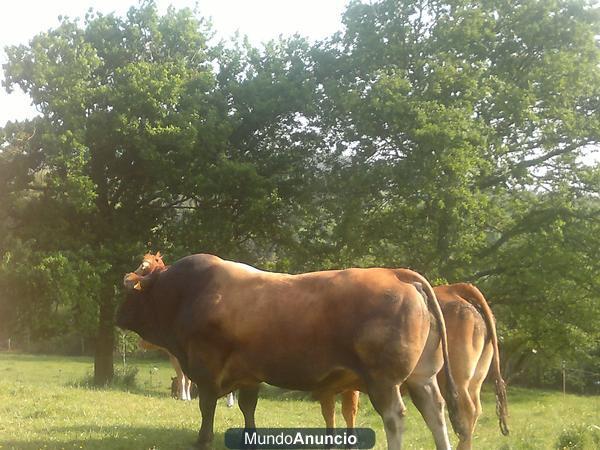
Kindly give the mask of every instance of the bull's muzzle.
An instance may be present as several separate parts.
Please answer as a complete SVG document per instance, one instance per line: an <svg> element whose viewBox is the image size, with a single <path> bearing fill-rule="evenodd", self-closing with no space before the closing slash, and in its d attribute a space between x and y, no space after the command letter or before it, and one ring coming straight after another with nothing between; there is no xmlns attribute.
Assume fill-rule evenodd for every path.
<svg viewBox="0 0 600 450"><path fill-rule="evenodd" d="M130 290L132 289L137 290L141 290L141 285L140 281L142 277L141 278L138 274L131 272L133 273L127 273L124 277L123 283L125 288Z"/></svg>

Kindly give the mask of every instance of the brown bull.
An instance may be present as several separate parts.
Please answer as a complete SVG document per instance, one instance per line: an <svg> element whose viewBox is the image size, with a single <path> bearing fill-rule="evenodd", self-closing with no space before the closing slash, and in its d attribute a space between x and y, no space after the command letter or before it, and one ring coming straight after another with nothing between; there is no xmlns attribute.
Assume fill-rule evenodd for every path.
<svg viewBox="0 0 600 450"><path fill-rule="evenodd" d="M472 445L472 437L477 420L481 413L480 391L483 382L491 366L495 386L497 403L496 408L501 431L505 436L510 432L506 423L507 413L507 406L505 384L500 372L498 344L494 316L482 293L474 285L463 283L433 287L434 291L441 305L447 329L451 372L458 389L458 409L459 421L465 425L466 433L460 434L458 450L469 450ZM360 394L356 391L347 391L342 394L342 411L348 428L354 428ZM322 411L327 427L335 428L335 398L322 399ZM440 371L438 376L443 395L447 397L445 371ZM420 409L418 397L416 401L410 382L406 384L415 404Z"/></svg>
<svg viewBox="0 0 600 450"><path fill-rule="evenodd" d="M348 389L366 391L383 420L389 449L400 449L405 409L397 386L410 377L436 425L436 443L438 448L450 448L435 374L441 364L449 368L445 328L442 313L431 286L423 277L412 271L375 268L327 271L295 275L265 272L243 264L223 260L213 255L192 255L177 261L166 270L157 270L145 276L130 274L126 275L127 298L118 310L117 325L135 331L145 339L168 350L177 357L185 373L198 385L202 420L197 445L203 447L211 445L216 399L222 395L239 388L239 406L244 416L246 428L256 428L254 416L260 382L291 389L312 391L317 398L326 398ZM455 420L455 395L448 395L450 419ZM455 385L447 368L448 391L455 393ZM456 422L455 426L460 432L462 423ZM442 359L439 351L441 337Z"/></svg>

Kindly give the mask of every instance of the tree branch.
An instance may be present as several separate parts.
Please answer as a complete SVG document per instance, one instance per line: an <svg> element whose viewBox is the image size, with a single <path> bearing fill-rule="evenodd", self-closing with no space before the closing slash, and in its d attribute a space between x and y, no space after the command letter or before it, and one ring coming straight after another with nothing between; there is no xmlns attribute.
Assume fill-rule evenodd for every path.
<svg viewBox="0 0 600 450"><path fill-rule="evenodd" d="M568 153L585 146L594 144L594 141L588 141L584 142L577 142L565 147L556 149L538 157L521 161L515 164L503 173L490 176L483 180L479 185L480 188L487 188L495 185L500 182L505 181L513 174L520 170L535 166L555 157Z"/></svg>

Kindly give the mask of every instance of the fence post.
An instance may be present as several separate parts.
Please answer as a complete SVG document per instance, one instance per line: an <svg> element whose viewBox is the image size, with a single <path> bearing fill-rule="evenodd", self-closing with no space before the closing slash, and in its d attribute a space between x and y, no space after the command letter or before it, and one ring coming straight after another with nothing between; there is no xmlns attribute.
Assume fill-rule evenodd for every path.
<svg viewBox="0 0 600 450"><path fill-rule="evenodd" d="M9 336L8 341L8 350L10 353L11 349L11 339Z"/></svg>
<svg viewBox="0 0 600 450"><path fill-rule="evenodd" d="M125 371L126 367L126 346L125 335L123 332L121 335L122 353L123 368Z"/></svg>
<svg viewBox="0 0 600 450"><path fill-rule="evenodd" d="M563 396L566 396L566 373L565 366L565 362L563 359L562 364L562 380Z"/></svg>

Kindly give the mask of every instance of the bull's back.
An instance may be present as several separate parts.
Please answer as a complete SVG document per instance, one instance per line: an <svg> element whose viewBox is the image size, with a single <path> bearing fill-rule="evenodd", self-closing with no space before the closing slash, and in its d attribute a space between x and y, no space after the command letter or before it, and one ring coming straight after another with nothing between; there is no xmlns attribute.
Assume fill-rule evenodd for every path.
<svg viewBox="0 0 600 450"><path fill-rule="evenodd" d="M317 272L299 275L260 273L224 280L214 295L219 298L220 319L235 318L235 332L246 338L263 334L271 337L275 329L282 339L292 345L296 342L338 337L346 343L348 334L355 334L358 328L368 320L385 320L395 323L402 318L407 308L411 308L416 294L412 286L400 282L384 269L350 269L348 270Z"/></svg>

